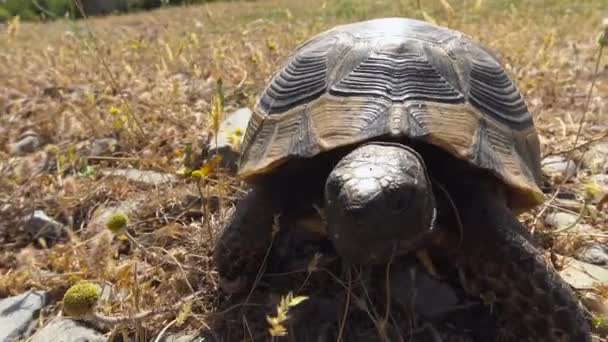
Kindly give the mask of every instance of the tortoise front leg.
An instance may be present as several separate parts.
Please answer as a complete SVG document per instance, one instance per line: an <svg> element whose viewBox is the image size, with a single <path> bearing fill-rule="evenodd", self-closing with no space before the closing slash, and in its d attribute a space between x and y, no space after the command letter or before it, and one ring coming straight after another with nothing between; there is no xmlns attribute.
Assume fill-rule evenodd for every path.
<svg viewBox="0 0 608 342"><path fill-rule="evenodd" d="M520 341L526 339L551 342L556 341L587 342L592 340L589 324L572 290L545 261L541 252L532 243L529 233L497 194L495 188L492 193L481 188L474 192L470 189L456 194L456 202L464 229L462 244L457 250L456 259L465 272L467 287L472 288L477 294L491 294L491 301L496 308L495 312L518 336Z"/></svg>
<svg viewBox="0 0 608 342"><path fill-rule="evenodd" d="M222 289L228 293L248 292L257 275L261 270L265 256L270 246L272 239L272 230L274 217L282 211L282 205L280 191L275 187L268 184L259 184L254 186L242 199L237 202L235 210L217 239L215 245L213 260L220 276Z"/></svg>

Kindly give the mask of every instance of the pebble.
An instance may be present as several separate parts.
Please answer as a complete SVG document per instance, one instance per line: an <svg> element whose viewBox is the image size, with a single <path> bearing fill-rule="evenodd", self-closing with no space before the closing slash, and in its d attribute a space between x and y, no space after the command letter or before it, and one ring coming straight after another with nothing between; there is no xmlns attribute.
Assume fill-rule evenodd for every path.
<svg viewBox="0 0 608 342"><path fill-rule="evenodd" d="M23 155L35 152L41 144L41 140L36 132L29 130L20 135L19 139L16 143L11 144L10 149L11 154L16 155Z"/></svg>
<svg viewBox="0 0 608 342"><path fill-rule="evenodd" d="M578 219L578 215L573 214L565 212L557 211L558 212L553 212L546 215L545 219L545 223L555 229L559 230L567 227L571 227Z"/></svg>
<svg viewBox="0 0 608 342"><path fill-rule="evenodd" d="M40 210L35 210L32 214L24 218L23 230L35 238L55 239L60 238L63 234L64 230L64 226L59 222L48 216L44 211Z"/></svg>
<svg viewBox="0 0 608 342"><path fill-rule="evenodd" d="M581 261L596 265L608 265L608 247L602 244L596 243L590 245L583 248L577 253L576 258Z"/></svg>
<svg viewBox="0 0 608 342"><path fill-rule="evenodd" d="M118 144L117 140L113 138L103 138L99 139L94 139L90 146L89 153L93 156L100 156L109 155L113 153L116 149Z"/></svg>
<svg viewBox="0 0 608 342"><path fill-rule="evenodd" d="M550 177L559 180L563 179L567 177L574 177L576 174L576 163L561 156L557 155L555 156L550 156L544 159L541 164L543 172Z"/></svg>

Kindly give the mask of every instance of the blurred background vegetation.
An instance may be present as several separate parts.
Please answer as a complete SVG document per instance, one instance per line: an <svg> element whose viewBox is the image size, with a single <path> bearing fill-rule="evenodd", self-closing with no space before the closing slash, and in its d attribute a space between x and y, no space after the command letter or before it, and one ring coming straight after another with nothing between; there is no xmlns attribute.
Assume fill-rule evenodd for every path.
<svg viewBox="0 0 608 342"><path fill-rule="evenodd" d="M52 20L58 18L66 18L75 19L83 17L79 7L83 9L85 15L90 16L129 12L143 10L148 10L165 6L196 4L216 1L214 0L0 0L0 21L7 20L12 17L17 16L24 20Z"/></svg>

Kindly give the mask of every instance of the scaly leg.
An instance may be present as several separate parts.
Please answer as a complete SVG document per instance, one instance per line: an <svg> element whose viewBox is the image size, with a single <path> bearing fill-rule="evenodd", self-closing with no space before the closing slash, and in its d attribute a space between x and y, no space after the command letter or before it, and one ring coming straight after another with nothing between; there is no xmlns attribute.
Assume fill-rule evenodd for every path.
<svg viewBox="0 0 608 342"><path fill-rule="evenodd" d="M221 286L224 291L234 293L249 291L252 284L257 275L262 269L264 258L270 246L272 239L272 229L275 216L282 211L281 193L275 187L260 184L253 187L244 198L238 201L234 212L222 231L216 241L213 260L221 278Z"/></svg>

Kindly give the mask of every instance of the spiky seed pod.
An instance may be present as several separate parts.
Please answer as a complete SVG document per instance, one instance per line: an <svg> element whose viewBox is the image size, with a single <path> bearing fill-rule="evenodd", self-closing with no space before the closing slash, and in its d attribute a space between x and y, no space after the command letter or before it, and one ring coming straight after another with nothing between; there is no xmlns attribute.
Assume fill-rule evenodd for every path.
<svg viewBox="0 0 608 342"><path fill-rule="evenodd" d="M65 313L74 317L82 317L92 313L95 306L99 298L100 291L98 286L90 282L83 281L75 284L66 291L63 298L63 305Z"/></svg>
<svg viewBox="0 0 608 342"><path fill-rule="evenodd" d="M106 224L106 228L115 233L117 233L125 229L128 223L128 219L127 215L121 212L116 212L109 216L105 223Z"/></svg>

